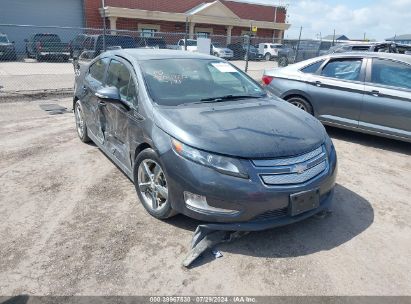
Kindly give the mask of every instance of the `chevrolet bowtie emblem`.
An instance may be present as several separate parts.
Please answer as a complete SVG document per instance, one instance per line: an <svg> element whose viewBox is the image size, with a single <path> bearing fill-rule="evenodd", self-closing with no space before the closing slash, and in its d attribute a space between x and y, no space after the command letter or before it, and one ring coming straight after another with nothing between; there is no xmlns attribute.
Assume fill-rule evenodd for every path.
<svg viewBox="0 0 411 304"><path fill-rule="evenodd" d="M299 174L301 174L305 171L307 170L307 166L305 165L299 164L294 167L294 171Z"/></svg>

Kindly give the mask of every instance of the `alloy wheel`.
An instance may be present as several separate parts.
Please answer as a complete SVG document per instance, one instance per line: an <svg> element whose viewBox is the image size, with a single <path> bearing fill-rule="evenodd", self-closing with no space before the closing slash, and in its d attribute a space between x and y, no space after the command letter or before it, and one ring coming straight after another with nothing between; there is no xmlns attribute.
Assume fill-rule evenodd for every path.
<svg viewBox="0 0 411 304"><path fill-rule="evenodd" d="M79 104L77 104L76 107L75 114L77 130L78 134L80 138L83 138L84 134L84 122L83 113Z"/></svg>
<svg viewBox="0 0 411 304"><path fill-rule="evenodd" d="M301 102L297 100L290 100L289 102L293 105L307 112L308 112L308 110L305 105Z"/></svg>
<svg viewBox="0 0 411 304"><path fill-rule="evenodd" d="M144 159L140 164L138 170L138 188L144 200L145 205L153 211L157 212L162 210L166 207L166 203L168 198L168 188L166 178L164 173L161 167L158 163L151 159Z"/></svg>

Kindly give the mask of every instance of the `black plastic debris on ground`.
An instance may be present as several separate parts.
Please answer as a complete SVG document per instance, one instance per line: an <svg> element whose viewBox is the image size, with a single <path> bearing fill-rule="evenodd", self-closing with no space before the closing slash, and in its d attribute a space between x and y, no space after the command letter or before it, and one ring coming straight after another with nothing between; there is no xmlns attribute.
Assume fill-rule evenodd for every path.
<svg viewBox="0 0 411 304"><path fill-rule="evenodd" d="M53 115L68 113L69 112L66 107L63 107L57 104L42 104L41 103L40 108L48 113L48 114Z"/></svg>
<svg viewBox="0 0 411 304"><path fill-rule="evenodd" d="M183 262L183 266L188 267L198 258L205 252L209 250L213 250L216 245L223 243L230 242L243 236L250 232L244 231L238 231L220 230L225 228L230 229L228 225L227 226L216 224L204 224L198 226L194 233L191 244L191 249L187 256ZM213 253L216 258L220 257L221 253L217 251Z"/></svg>

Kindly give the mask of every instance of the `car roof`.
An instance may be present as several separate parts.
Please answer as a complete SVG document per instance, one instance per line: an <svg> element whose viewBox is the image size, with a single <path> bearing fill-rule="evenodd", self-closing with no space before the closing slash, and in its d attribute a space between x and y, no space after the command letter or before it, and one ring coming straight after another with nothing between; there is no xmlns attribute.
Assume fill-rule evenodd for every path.
<svg viewBox="0 0 411 304"><path fill-rule="evenodd" d="M199 53L195 53L186 51L179 50L157 49L122 49L120 50L115 50L106 52L112 54L110 55L115 55L128 58L132 58L140 61L141 60L169 59L177 58L182 59L186 58L189 59L209 59L220 60L214 56Z"/></svg>
<svg viewBox="0 0 411 304"><path fill-rule="evenodd" d="M397 60L405 62L411 64L411 56L409 55L393 53L375 52L349 52L345 53L341 53L331 54L323 57L337 58L358 57L376 58Z"/></svg>

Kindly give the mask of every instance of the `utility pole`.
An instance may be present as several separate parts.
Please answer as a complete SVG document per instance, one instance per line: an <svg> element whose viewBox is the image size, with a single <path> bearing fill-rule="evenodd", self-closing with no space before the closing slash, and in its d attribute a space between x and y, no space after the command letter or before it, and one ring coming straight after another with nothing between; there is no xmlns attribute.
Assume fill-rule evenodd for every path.
<svg viewBox="0 0 411 304"><path fill-rule="evenodd" d="M335 30L334 28L333 35L333 40L332 44L334 47L335 43L335 37L336 33L335 35Z"/></svg>
<svg viewBox="0 0 411 304"><path fill-rule="evenodd" d="M106 22L105 5L105 0L102 0L103 17L103 50L105 53L106 49Z"/></svg>
<svg viewBox="0 0 411 304"><path fill-rule="evenodd" d="M188 29L189 25L188 20L188 16L186 16L185 32L184 40L184 44L185 44L184 50L187 50L187 41Z"/></svg>
<svg viewBox="0 0 411 304"><path fill-rule="evenodd" d="M365 43L366 39L366 33L364 31L364 36L363 40Z"/></svg>
<svg viewBox="0 0 411 304"><path fill-rule="evenodd" d="M295 54L294 62L297 62L299 50L301 38L302 32L302 27L301 25L300 29L298 42L297 47Z"/></svg>

